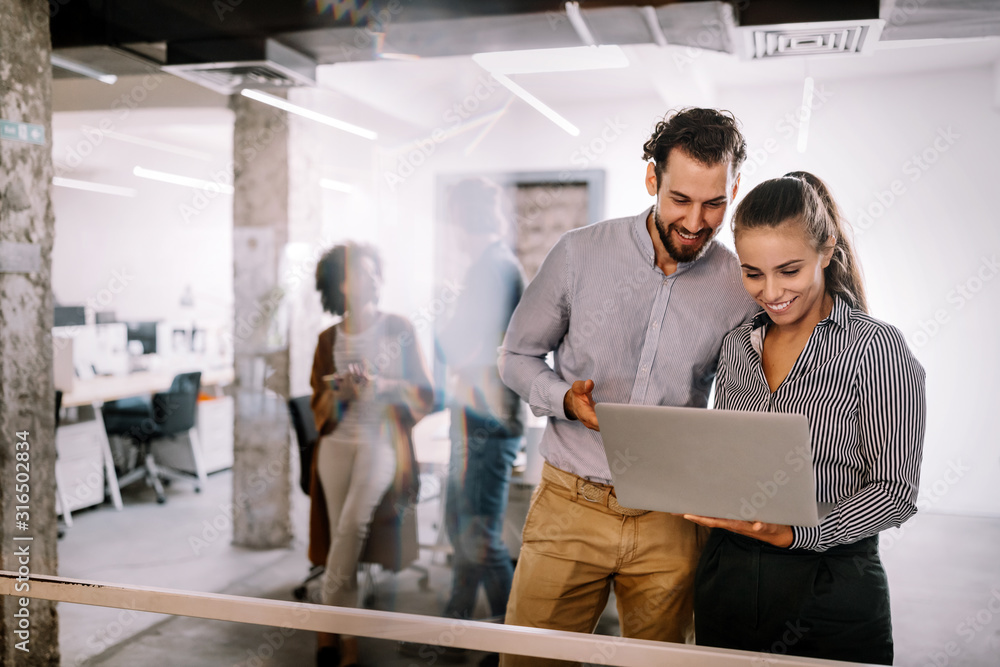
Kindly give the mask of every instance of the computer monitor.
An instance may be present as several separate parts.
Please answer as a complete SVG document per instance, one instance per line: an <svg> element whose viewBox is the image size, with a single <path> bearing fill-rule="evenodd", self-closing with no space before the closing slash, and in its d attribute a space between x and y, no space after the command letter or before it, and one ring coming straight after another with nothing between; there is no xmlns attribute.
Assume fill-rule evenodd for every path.
<svg viewBox="0 0 1000 667"><path fill-rule="evenodd" d="M59 327L62 326L83 326L86 322L84 306L55 306L53 326Z"/></svg>
<svg viewBox="0 0 1000 667"><path fill-rule="evenodd" d="M151 321L149 322L127 322L127 340L130 342L135 340L141 342L143 347L143 354L155 354L157 351L157 322Z"/></svg>

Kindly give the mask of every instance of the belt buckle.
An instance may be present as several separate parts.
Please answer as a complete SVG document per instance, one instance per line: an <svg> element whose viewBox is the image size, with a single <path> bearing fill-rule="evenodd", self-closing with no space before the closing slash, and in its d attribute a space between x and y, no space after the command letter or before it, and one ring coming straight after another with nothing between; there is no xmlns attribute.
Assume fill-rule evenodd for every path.
<svg viewBox="0 0 1000 667"><path fill-rule="evenodd" d="M586 483L582 485L581 489L583 497L589 502L598 503L603 500L603 493L601 489L589 483Z"/></svg>

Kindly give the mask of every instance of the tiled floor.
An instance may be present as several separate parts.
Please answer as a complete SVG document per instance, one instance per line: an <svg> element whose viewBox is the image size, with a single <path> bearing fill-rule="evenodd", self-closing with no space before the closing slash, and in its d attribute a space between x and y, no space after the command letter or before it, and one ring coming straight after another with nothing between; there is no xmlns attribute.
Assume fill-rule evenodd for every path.
<svg viewBox="0 0 1000 667"><path fill-rule="evenodd" d="M296 539L290 549L255 551L231 547L231 531L226 507L231 495L231 473L224 472L212 476L201 495L179 481L168 489L169 501L164 507L154 503L152 493L140 485L127 489L122 513L104 505L74 516L75 524L60 543L60 574L69 577L290 600L292 591L308 570L305 554L307 499L296 490L294 508ZM1000 519L959 517L926 514L912 520L901 534L883 538L883 559L890 576L896 643L896 664L915 667L996 667L1000 660ZM311 633L62 603L60 607L60 641L64 665L183 665L192 667L226 665L253 667L312 664L316 641ZM451 577L443 556L424 551L420 562L430 570L430 589L421 591L415 570L380 577L375 608L436 615L443 608ZM484 654L472 651L456 662L429 648L415 656L400 655L393 643L362 639L364 665L412 667L477 664ZM421 507L419 518L422 542L434 541L435 500ZM598 631L614 634L618 629L612 601Z"/></svg>

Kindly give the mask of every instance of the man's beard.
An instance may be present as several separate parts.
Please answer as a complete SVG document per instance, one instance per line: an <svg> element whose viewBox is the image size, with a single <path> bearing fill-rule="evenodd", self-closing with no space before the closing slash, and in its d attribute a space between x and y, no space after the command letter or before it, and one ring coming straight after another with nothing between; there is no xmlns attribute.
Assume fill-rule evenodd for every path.
<svg viewBox="0 0 1000 667"><path fill-rule="evenodd" d="M675 243L671 231L679 228L675 223L665 226L659 215L658 205L653 208L654 223L662 243L671 258L676 262L692 262L703 256L711 244L714 234L711 229L705 229L698 233L703 240L699 246L680 246Z"/></svg>

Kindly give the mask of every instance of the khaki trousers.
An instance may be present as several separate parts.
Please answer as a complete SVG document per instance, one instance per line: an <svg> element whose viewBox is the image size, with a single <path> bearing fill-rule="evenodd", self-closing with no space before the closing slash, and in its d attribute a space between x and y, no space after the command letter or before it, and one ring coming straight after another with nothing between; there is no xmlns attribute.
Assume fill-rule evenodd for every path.
<svg viewBox="0 0 1000 667"><path fill-rule="evenodd" d="M693 633L693 584L695 569L707 532L681 517L661 512L640 513L619 506L612 487L591 482L545 463L541 483L534 492L523 532L523 543L515 573L506 618L506 624L589 633L593 632L614 586L622 636L684 643ZM501 667L556 667L575 663L503 654ZM609 643L607 654L596 654L590 662L613 664L614 645Z"/></svg>

